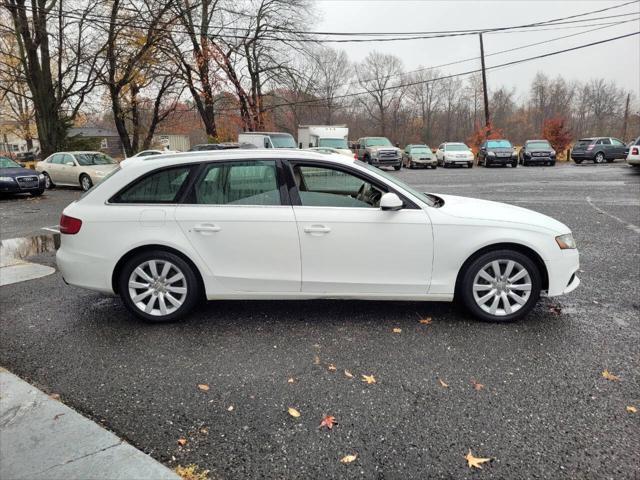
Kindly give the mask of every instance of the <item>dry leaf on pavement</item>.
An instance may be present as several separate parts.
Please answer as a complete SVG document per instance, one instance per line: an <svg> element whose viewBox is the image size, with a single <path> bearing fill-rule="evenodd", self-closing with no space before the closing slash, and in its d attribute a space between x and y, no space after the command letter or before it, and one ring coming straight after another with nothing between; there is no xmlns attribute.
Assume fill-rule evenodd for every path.
<svg viewBox="0 0 640 480"><path fill-rule="evenodd" d="M315 365L319 365L320 363L320 359L318 355L315 355L314 358L314 362L313 362Z"/></svg>
<svg viewBox="0 0 640 480"><path fill-rule="evenodd" d="M484 385L480 383L476 380L475 379L471 379L471 381L473 388L477 391L479 391L483 389L484 387Z"/></svg>
<svg viewBox="0 0 640 480"><path fill-rule="evenodd" d="M295 418L297 418L301 415L299 411L292 407L289 407L288 410L289 415L290 415Z"/></svg>
<svg viewBox="0 0 640 480"><path fill-rule="evenodd" d="M295 383L295 379L292 377L290 378L288 378L287 383L291 384Z"/></svg>
<svg viewBox="0 0 640 480"><path fill-rule="evenodd" d="M400 333L402 332L401 328L393 328L393 333Z"/></svg>
<svg viewBox="0 0 640 480"><path fill-rule="evenodd" d="M187 440L186 439L182 437L177 440L177 443L181 446L185 446L187 444Z"/></svg>
<svg viewBox="0 0 640 480"><path fill-rule="evenodd" d="M333 364L329 364L327 367L328 370L334 372L337 370L336 366Z"/></svg>
<svg viewBox="0 0 640 480"><path fill-rule="evenodd" d="M637 408L631 405L626 407L626 411L629 413L637 413Z"/></svg>
<svg viewBox="0 0 640 480"><path fill-rule="evenodd" d="M374 376L372 375L364 375L363 373L362 377L362 381L366 382L368 384L375 384L376 382L376 380Z"/></svg>
<svg viewBox="0 0 640 480"><path fill-rule="evenodd" d="M353 374L349 371L345 369L344 371L344 375L348 378L353 378Z"/></svg>
<svg viewBox="0 0 640 480"><path fill-rule="evenodd" d="M605 369L602 373L602 377L608 380L613 381L620 381L620 377L617 376Z"/></svg>
<svg viewBox="0 0 640 480"><path fill-rule="evenodd" d="M432 323L432 318L430 317L426 317L428 318L420 319L419 322L420 324L424 324L427 325Z"/></svg>
<svg viewBox="0 0 640 480"><path fill-rule="evenodd" d="M342 458L341 458L340 462L344 464L348 464L351 463L356 460L357 456L357 454L353 454L351 455L347 455Z"/></svg>
<svg viewBox="0 0 640 480"><path fill-rule="evenodd" d="M335 422L335 418L334 416L326 415L322 420L319 426L319 428L326 427L330 430L332 429L335 424L337 424L337 422Z"/></svg>
<svg viewBox="0 0 640 480"><path fill-rule="evenodd" d="M232 412L234 410L234 406L232 405L230 405L227 409L227 411Z"/></svg>
<svg viewBox="0 0 640 480"><path fill-rule="evenodd" d="M53 393L49 395L49 398L53 400L60 400L60 395L56 393Z"/></svg>
<svg viewBox="0 0 640 480"><path fill-rule="evenodd" d="M470 468L475 468L482 469L481 464L488 462L492 459L488 458L482 458L474 457L472 454L471 450L469 450L468 454L464 457L467 461L469 469Z"/></svg>
<svg viewBox="0 0 640 480"><path fill-rule="evenodd" d="M197 386L199 390L206 392L207 390L208 392L210 388L208 384L198 384Z"/></svg>
<svg viewBox="0 0 640 480"><path fill-rule="evenodd" d="M186 467L183 467L179 465L174 470L179 477L183 480L208 480L209 476L208 477L209 470L201 470L195 465L190 465Z"/></svg>
<svg viewBox="0 0 640 480"><path fill-rule="evenodd" d="M438 378L438 381L440 385L444 388L449 388L449 385L442 380L443 379Z"/></svg>

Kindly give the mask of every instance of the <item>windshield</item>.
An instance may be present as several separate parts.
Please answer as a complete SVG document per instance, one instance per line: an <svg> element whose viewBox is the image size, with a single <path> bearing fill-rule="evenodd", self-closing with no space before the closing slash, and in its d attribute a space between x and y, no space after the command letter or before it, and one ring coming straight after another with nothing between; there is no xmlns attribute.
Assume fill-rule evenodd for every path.
<svg viewBox="0 0 640 480"><path fill-rule="evenodd" d="M347 141L342 138L337 139L329 138L321 138L318 142L318 147L326 147L340 149L348 149Z"/></svg>
<svg viewBox="0 0 640 480"><path fill-rule="evenodd" d="M5 157L0 157L0 168L23 168L19 164L9 158Z"/></svg>
<svg viewBox="0 0 640 480"><path fill-rule="evenodd" d="M391 183L400 187L413 195L418 198L425 203L430 206L434 206L435 204L433 200L428 196L424 193L420 192L416 190L412 187L401 181L396 177L376 167L360 161L356 160L354 163L364 167L369 170L375 173L384 177Z"/></svg>
<svg viewBox="0 0 640 480"><path fill-rule="evenodd" d="M273 144L274 148L297 148L294 140L292 136L288 134L271 134L270 137L271 141Z"/></svg>
<svg viewBox="0 0 640 480"><path fill-rule="evenodd" d="M510 142L506 140L491 140L487 142L487 148L512 148L512 146Z"/></svg>
<svg viewBox="0 0 640 480"><path fill-rule="evenodd" d="M421 146L417 147L412 147L411 149L411 153L416 153L420 154L427 153L431 153L429 147Z"/></svg>
<svg viewBox="0 0 640 480"><path fill-rule="evenodd" d="M108 156L102 153L81 153L79 154L74 154L77 161L81 166L103 165L116 164L115 160Z"/></svg>
<svg viewBox="0 0 640 480"><path fill-rule="evenodd" d="M389 140L387 138L383 137L372 137L364 140L364 145L368 147L371 146L393 146Z"/></svg>
<svg viewBox="0 0 640 480"><path fill-rule="evenodd" d="M448 151L468 151L469 147L464 144L449 144L445 146L445 150Z"/></svg>
<svg viewBox="0 0 640 480"><path fill-rule="evenodd" d="M527 148L534 149L550 149L551 147L548 141L535 141L533 142L529 142L526 144Z"/></svg>

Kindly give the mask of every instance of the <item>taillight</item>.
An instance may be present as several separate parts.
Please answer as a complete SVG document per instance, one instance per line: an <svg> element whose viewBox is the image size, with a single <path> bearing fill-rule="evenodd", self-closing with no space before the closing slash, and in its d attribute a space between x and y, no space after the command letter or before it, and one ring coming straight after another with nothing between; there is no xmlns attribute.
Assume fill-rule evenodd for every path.
<svg viewBox="0 0 640 480"><path fill-rule="evenodd" d="M80 231L82 224L81 220L73 217L67 216L63 214L60 220L60 233L67 234L71 235L76 234Z"/></svg>
<svg viewBox="0 0 640 480"><path fill-rule="evenodd" d="M638 147L633 147L632 150L632 155L638 155L640 151Z"/></svg>

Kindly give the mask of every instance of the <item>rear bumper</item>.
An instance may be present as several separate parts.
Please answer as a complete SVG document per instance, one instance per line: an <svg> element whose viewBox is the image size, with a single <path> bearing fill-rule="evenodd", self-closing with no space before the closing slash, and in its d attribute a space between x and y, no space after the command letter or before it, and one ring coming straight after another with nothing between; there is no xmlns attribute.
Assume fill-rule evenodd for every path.
<svg viewBox="0 0 640 480"><path fill-rule="evenodd" d="M572 151L571 154L571 159L574 160L578 159L579 160L591 160L595 157L595 153L583 151L577 152Z"/></svg>
<svg viewBox="0 0 640 480"><path fill-rule="evenodd" d="M640 165L640 156L632 155L634 156L629 156L627 159L627 163L630 165Z"/></svg>
<svg viewBox="0 0 640 480"><path fill-rule="evenodd" d="M112 288L111 277L114 266L111 262L103 258L76 251L65 247L63 238L61 247L58 250L56 256L56 262L65 283L111 295L115 294Z"/></svg>

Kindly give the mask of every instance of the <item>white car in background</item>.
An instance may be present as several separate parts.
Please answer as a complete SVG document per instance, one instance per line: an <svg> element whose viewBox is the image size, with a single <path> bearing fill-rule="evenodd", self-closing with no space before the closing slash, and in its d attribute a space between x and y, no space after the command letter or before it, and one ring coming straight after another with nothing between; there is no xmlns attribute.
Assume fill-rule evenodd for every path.
<svg viewBox="0 0 640 480"><path fill-rule="evenodd" d="M270 149L183 153L135 163L119 171L64 210L60 223L61 244L56 260L66 283L109 294L119 294L129 311L148 321L169 321L184 317L201 299L310 299L314 298L433 301L461 300L476 318L489 321L512 321L529 313L542 293L552 297L573 291L578 285L579 256L569 227L551 218L531 210L495 202L420 192L373 166L342 156L295 150Z"/></svg>
<svg viewBox="0 0 640 480"><path fill-rule="evenodd" d="M629 152L626 160L629 165L636 167L640 167L640 136L629 146Z"/></svg>
<svg viewBox="0 0 640 480"><path fill-rule="evenodd" d="M436 152L437 164L440 166L446 167L458 165L459 166L467 166L468 168L472 168L474 163L474 156L472 151L466 144L459 142L447 142L440 144Z"/></svg>

